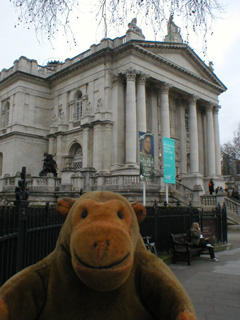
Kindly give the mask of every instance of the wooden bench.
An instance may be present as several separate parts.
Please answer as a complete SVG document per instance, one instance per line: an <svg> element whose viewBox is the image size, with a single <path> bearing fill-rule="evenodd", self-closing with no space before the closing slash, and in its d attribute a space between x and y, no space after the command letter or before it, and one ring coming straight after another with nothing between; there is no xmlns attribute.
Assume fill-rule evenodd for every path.
<svg viewBox="0 0 240 320"><path fill-rule="evenodd" d="M175 263L179 260L183 261L187 261L188 265L191 265L191 261L192 257L196 256L200 256L202 254L209 254L208 249L190 245L190 238L188 234L186 233L182 233L180 234L171 234L172 238L173 246L173 263Z"/></svg>

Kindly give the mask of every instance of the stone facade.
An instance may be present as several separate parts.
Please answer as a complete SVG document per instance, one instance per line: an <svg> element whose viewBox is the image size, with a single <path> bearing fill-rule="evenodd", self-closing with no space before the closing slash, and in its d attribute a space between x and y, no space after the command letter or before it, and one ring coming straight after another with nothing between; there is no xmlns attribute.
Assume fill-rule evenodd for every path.
<svg viewBox="0 0 240 320"><path fill-rule="evenodd" d="M21 57L15 61L13 67L7 70L3 69L0 74L0 105L1 109L0 148L1 189L4 189L5 177L14 176L26 165L28 175L38 177L41 170L44 151L54 155L58 166L58 176L61 180L60 191L92 190L104 188L108 185L111 190L129 189L129 185L135 185L136 191L141 189L139 181L139 158L138 131L154 133L155 153L155 168L158 179L157 188L161 190L162 147L161 143L163 136L175 139L176 145L176 171L181 177L184 184L190 188L198 184L206 191L209 178L213 178L221 184L220 152L218 115L219 107L218 96L227 89L213 72L194 52L188 45L182 42L179 27L168 25L168 32L174 31L174 34L167 35L164 42L146 41L135 20L130 23L125 36L114 39L104 39L97 45L92 45L90 49L63 63L50 63L45 66L39 66L36 61Z"/></svg>

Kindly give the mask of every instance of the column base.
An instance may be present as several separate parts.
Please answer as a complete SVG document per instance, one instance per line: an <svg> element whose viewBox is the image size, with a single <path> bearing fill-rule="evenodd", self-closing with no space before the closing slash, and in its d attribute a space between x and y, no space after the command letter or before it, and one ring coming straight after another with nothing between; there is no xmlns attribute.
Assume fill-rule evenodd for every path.
<svg viewBox="0 0 240 320"><path fill-rule="evenodd" d="M111 167L110 171L113 172L123 169L124 165L125 164L115 163L111 165Z"/></svg>
<svg viewBox="0 0 240 320"><path fill-rule="evenodd" d="M188 174L186 176L182 175L181 176L182 181L183 185L184 185L193 190L194 188L194 186L202 186L200 187L204 190L203 176L199 173L192 173Z"/></svg>
<svg viewBox="0 0 240 320"><path fill-rule="evenodd" d="M111 167L111 172L112 174L125 175L123 174L129 175L133 174L134 175L139 175L140 173L140 166L136 163L129 163L125 164L113 164Z"/></svg>

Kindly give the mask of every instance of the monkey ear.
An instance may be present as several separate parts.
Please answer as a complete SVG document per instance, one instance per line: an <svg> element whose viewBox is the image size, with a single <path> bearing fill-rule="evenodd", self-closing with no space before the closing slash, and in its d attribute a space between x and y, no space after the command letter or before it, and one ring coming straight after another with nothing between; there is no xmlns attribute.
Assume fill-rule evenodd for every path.
<svg viewBox="0 0 240 320"><path fill-rule="evenodd" d="M56 207L56 210L63 215L67 215L72 206L75 202L77 200L70 198L66 198L58 200Z"/></svg>
<svg viewBox="0 0 240 320"><path fill-rule="evenodd" d="M146 208L140 203L133 203L131 204L134 211L137 217L138 222L139 224L144 221L144 220L146 216Z"/></svg>

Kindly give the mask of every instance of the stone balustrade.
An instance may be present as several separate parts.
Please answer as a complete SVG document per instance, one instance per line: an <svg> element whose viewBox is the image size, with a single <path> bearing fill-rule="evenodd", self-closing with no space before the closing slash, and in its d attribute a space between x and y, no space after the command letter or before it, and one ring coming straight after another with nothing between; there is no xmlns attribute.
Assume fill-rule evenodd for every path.
<svg viewBox="0 0 240 320"><path fill-rule="evenodd" d="M201 198L201 204L205 206L217 206L217 196L215 195L202 195Z"/></svg>
<svg viewBox="0 0 240 320"><path fill-rule="evenodd" d="M54 177L53 174L48 174L47 176L39 177L28 175L26 177L27 187L30 191L49 191L53 192L54 191L58 191L60 187L61 179L59 178ZM6 175L2 178L0 182L1 188L3 192L14 192L20 178L20 173L17 173L16 176L12 177L8 175Z"/></svg>
<svg viewBox="0 0 240 320"><path fill-rule="evenodd" d="M240 203L235 201L231 199L226 197L224 202L225 202L227 209L231 210L231 211L237 215L239 215L240 217Z"/></svg>

